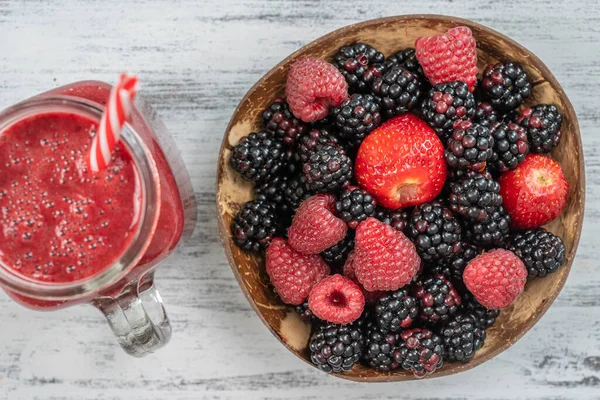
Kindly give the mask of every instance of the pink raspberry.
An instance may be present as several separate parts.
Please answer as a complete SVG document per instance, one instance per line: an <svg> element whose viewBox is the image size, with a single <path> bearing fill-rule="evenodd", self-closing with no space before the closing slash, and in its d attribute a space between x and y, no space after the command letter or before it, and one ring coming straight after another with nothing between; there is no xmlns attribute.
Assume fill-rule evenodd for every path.
<svg viewBox="0 0 600 400"><path fill-rule="evenodd" d="M341 219L334 216L335 196L328 194L318 194L307 199L300 205L294 217L291 225L288 231L289 244L296 250L304 254L318 254L336 244L346 237L347 229L347 224Z"/></svg>
<svg viewBox="0 0 600 400"><path fill-rule="evenodd" d="M496 249L480 255L469 262L463 273L463 279L467 288L482 305L489 309L499 309L507 307L522 293L527 279L527 271L525 266L521 259L512 252L504 249Z"/></svg>
<svg viewBox="0 0 600 400"><path fill-rule="evenodd" d="M355 254L353 250L348 256L345 263L343 267L343 275L350 279L360 287L362 291L365 298L366 303L374 303L386 294L386 292L380 291L367 291L363 286L358 280L355 273L354 268L354 258Z"/></svg>
<svg viewBox="0 0 600 400"><path fill-rule="evenodd" d="M311 57L306 57L295 62L290 68L286 84L286 98L292 112L296 117L306 122L310 122L322 119L328 115L329 107L336 107L348 97L348 85L343 75L335 66L323 60Z"/></svg>
<svg viewBox="0 0 600 400"><path fill-rule="evenodd" d="M365 300L361 289L351 280L338 274L325 278L313 286L309 296L309 308L318 319L338 324L347 324L352 322L359 318L364 310Z"/></svg>
<svg viewBox="0 0 600 400"><path fill-rule="evenodd" d="M425 75L433 85L455 81L461 81L467 83L470 91L473 91L477 81L477 63L476 42L470 29L464 26L459 26L449 30L444 34L434 36L418 38L415 43L416 56L423 69Z"/></svg>
<svg viewBox="0 0 600 400"><path fill-rule="evenodd" d="M277 292L284 303L295 305L302 304L306 299L315 283L327 276L330 272L329 266L323 261L319 255L303 255L294 250L284 239L276 238L271 243L266 252L266 270Z"/></svg>
<svg viewBox="0 0 600 400"><path fill-rule="evenodd" d="M416 275L421 264L421 260L416 251L414 244L401 232L382 222L370 217L358 225L356 232L355 243L354 270L359 281L367 291L386 291L397 290L410 282Z"/></svg>

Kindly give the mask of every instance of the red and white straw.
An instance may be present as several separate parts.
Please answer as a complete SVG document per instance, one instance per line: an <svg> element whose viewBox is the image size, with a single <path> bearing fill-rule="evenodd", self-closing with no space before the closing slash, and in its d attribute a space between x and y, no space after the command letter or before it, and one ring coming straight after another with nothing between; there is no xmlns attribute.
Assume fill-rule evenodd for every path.
<svg viewBox="0 0 600 400"><path fill-rule="evenodd" d="M97 172L106 168L109 164L111 159L111 155L119 141L121 131L125 123L130 117L133 106L133 101L137 92L138 78L132 74L122 73L118 82L112 89L99 125L99 130L92 142L89 159L89 166L93 172Z"/></svg>

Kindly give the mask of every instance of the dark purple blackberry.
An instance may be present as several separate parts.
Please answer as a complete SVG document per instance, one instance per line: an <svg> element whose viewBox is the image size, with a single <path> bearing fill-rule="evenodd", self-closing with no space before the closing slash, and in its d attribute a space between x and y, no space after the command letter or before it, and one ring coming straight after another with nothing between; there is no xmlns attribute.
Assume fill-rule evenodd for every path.
<svg viewBox="0 0 600 400"><path fill-rule="evenodd" d="M368 94L353 94L350 98L343 101L339 107L332 109L331 114L340 137L350 143L355 147L358 147L364 138L371 132L380 125L382 121L379 104L373 96Z"/></svg>
<svg viewBox="0 0 600 400"><path fill-rule="evenodd" d="M377 203L373 196L365 190L361 188L352 186L342 191L335 205L337 216L346 222L350 228L355 229L360 222L375 214Z"/></svg>
<svg viewBox="0 0 600 400"><path fill-rule="evenodd" d="M452 211L473 221L484 221L488 219L490 213L493 213L502 203L502 197L500 194L500 184L488 176L475 172L471 172L464 177L450 183L449 206Z"/></svg>
<svg viewBox="0 0 600 400"><path fill-rule="evenodd" d="M502 115L497 112L489 102L480 102L477 106L473 118L473 122L487 127L491 130L503 121Z"/></svg>
<svg viewBox="0 0 600 400"><path fill-rule="evenodd" d="M260 201L264 201L272 203L275 207L278 215L279 216L285 219L290 218L294 211L287 200L285 194L288 187L288 177L284 175L279 175L269 181L256 185L254 189L255 193L255 200Z"/></svg>
<svg viewBox="0 0 600 400"><path fill-rule="evenodd" d="M461 283L464 270L469 262L479 254L478 249L474 246L463 242L460 252L450 259L442 260L430 265L428 271L434 274L442 274L453 281L455 283Z"/></svg>
<svg viewBox="0 0 600 400"><path fill-rule="evenodd" d="M483 345L486 338L486 334L485 330L477 326L475 317L470 314L459 314L454 317L441 328L439 332L443 342L444 354L444 359L448 361L467 362Z"/></svg>
<svg viewBox="0 0 600 400"><path fill-rule="evenodd" d="M406 231L407 236L414 242L418 253L425 262L431 262L442 259L449 258L460 252L461 246L462 230L459 222L448 208L444 207L439 201L431 201L433 202L423 203L414 209L409 219Z"/></svg>
<svg viewBox="0 0 600 400"><path fill-rule="evenodd" d="M468 120L456 122L452 133L448 139L445 154L445 159L449 166L460 169L467 169L479 171L485 168L487 161L492 158L494 140L489 129L483 125L475 124Z"/></svg>
<svg viewBox="0 0 600 400"><path fill-rule="evenodd" d="M274 237L278 235L279 229L275 208L272 203L261 201L251 201L246 203L238 213L232 222L231 229L233 239L237 246L247 251L259 252L266 249Z"/></svg>
<svg viewBox="0 0 600 400"><path fill-rule="evenodd" d="M496 109L506 111L513 110L520 106L526 98L530 95L532 86L527 74L521 65L515 62L507 61L507 62L488 65L484 70L481 85L481 89L483 94Z"/></svg>
<svg viewBox="0 0 600 400"><path fill-rule="evenodd" d="M414 48L408 48L401 50L386 58L385 65L388 70L395 66L399 66L405 69L418 75L423 83L425 82L424 75L422 68L416 57L415 50Z"/></svg>
<svg viewBox="0 0 600 400"><path fill-rule="evenodd" d="M284 198L289 206L289 207L293 214L295 211L304 200L310 196L310 192L308 191L305 179L302 175L298 175L288 179L288 183L284 189Z"/></svg>
<svg viewBox="0 0 600 400"><path fill-rule="evenodd" d="M548 153L559 144L562 135L561 128L563 117L554 105L539 104L532 108L528 108L522 111L516 120L519 125L526 129L531 153Z"/></svg>
<svg viewBox="0 0 600 400"><path fill-rule="evenodd" d="M312 337L309 344L309 348L311 353L311 361L321 370L329 373L334 372L349 371L357 361L359 361L363 353L364 341L363 334L357 325L352 324L348 325L327 324L318 328L318 331Z"/></svg>
<svg viewBox="0 0 600 400"><path fill-rule="evenodd" d="M394 66L381 77L376 79L373 83L372 89L373 93L381 99L381 108L383 113L389 117L405 114L416 105L421 94L421 81L418 75L400 66Z"/></svg>
<svg viewBox="0 0 600 400"><path fill-rule="evenodd" d="M501 173L517 168L520 163L524 161L529 151L529 145L526 130L520 126L514 123L507 124L503 123L495 127L491 134L494 139L493 155L489 163L490 167Z"/></svg>
<svg viewBox="0 0 600 400"><path fill-rule="evenodd" d="M374 308L375 319L380 329L386 332L398 332L411 326L417 318L419 311L417 300L413 297L409 295L408 290L401 289L394 292L388 293L377 301Z"/></svg>
<svg viewBox="0 0 600 400"><path fill-rule="evenodd" d="M319 321L317 317L315 317L310 309L308 304L308 300L307 300L302 303L302 304L295 306L295 310L299 315L301 319L307 322L317 322Z"/></svg>
<svg viewBox="0 0 600 400"><path fill-rule="evenodd" d="M488 217L485 221L475 222L472 221L465 226L465 235L468 241L476 245L487 248L502 247L505 243L510 230L510 225L511 221L510 217L503 206L498 206L493 212L488 213Z"/></svg>
<svg viewBox="0 0 600 400"><path fill-rule="evenodd" d="M375 218L384 223L391 226L397 230L402 232L406 229L408 222L410 216L408 210L389 210L378 206L374 215Z"/></svg>
<svg viewBox="0 0 600 400"><path fill-rule="evenodd" d="M442 339L431 331L427 329L417 329L412 329L406 330L400 335L402 343L399 351L395 352L396 360L404 370L412 372L415 377L422 378L433 373L443 365L443 350Z"/></svg>
<svg viewBox="0 0 600 400"><path fill-rule="evenodd" d="M420 308L420 319L425 322L432 324L440 322L443 323L449 320L458 310L461 303L461 298L449 280L444 275L434 275L436 276L422 277L416 282L413 289L413 295L418 299Z"/></svg>
<svg viewBox="0 0 600 400"><path fill-rule="evenodd" d="M308 189L313 193L335 192L348 186L353 175L352 162L343 149L335 145L326 144L324 145L318 145L316 149L310 156L307 161L303 166L303 175L306 180Z"/></svg>
<svg viewBox="0 0 600 400"><path fill-rule="evenodd" d="M297 153L300 163L306 163L313 152L314 153L319 145L330 144L335 145L339 145L337 137L331 133L331 131L324 128L314 128L305 134L300 136L297 141L298 144Z"/></svg>
<svg viewBox="0 0 600 400"><path fill-rule="evenodd" d="M303 134L309 129L309 125L300 120L293 115L284 99L280 98L276 98L263 112L262 115L263 123L266 131L278 139L282 140L285 145L292 146L296 143L297 136Z"/></svg>
<svg viewBox="0 0 600 400"><path fill-rule="evenodd" d="M381 372L388 372L398 368L399 364L396 360L395 353L399 352L400 341L400 337L398 333L386 332L380 329L375 322L370 321L366 323L364 330L365 341L365 346L363 355L363 359L367 365Z"/></svg>
<svg viewBox="0 0 600 400"><path fill-rule="evenodd" d="M230 164L233 169L242 175L245 179L257 182L263 182L272 179L278 172L282 170L288 161L288 155L281 141L272 137L266 132L252 133L243 139L233 148L230 160Z"/></svg>
<svg viewBox="0 0 600 400"><path fill-rule="evenodd" d="M382 74L384 70L383 62L385 61L384 55L373 47L363 43L355 43L350 45L341 47L334 56L332 62L340 71L345 78L348 84L350 93L367 93L370 89L370 84L374 79Z"/></svg>
<svg viewBox="0 0 600 400"><path fill-rule="evenodd" d="M355 241L354 238L354 231L350 230L344 239L333 246L327 249L321 253L321 256L326 263L332 267L337 268L341 267L344 265L349 254L354 248Z"/></svg>
<svg viewBox="0 0 600 400"><path fill-rule="evenodd" d="M537 228L515 233L510 238L507 248L518 256L524 263L528 271L528 278L539 277L544 277L548 274L555 272L564 262L566 249L564 244L561 238L542 228Z"/></svg>
<svg viewBox="0 0 600 400"><path fill-rule="evenodd" d="M422 104L421 110L424 119L436 132L440 137L445 138L452 132L453 126L455 121L472 119L475 112L476 102L473 94L470 92L467 83L456 81L436 85L429 91Z"/></svg>
<svg viewBox="0 0 600 400"><path fill-rule="evenodd" d="M496 319L500 314L500 310L490 310L481 305L474 297L471 293L467 292L463 295L462 307L461 305L463 311L470 314L475 318L475 322L478 327L485 330L491 326L495 323Z"/></svg>

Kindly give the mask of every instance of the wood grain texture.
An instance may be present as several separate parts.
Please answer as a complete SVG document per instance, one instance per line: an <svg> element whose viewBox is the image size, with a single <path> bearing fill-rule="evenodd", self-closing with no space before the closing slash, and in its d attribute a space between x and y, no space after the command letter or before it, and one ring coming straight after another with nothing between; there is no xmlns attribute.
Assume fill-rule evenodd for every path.
<svg viewBox="0 0 600 400"><path fill-rule="evenodd" d="M142 0L135 2L135 11L116 21L114 10L124 6L122 1L42 1L0 0L0 108L50 88L81 79L111 80L123 69L138 72L144 83L142 94L154 104L175 137L192 177L199 204L199 221L192 241L158 270L157 283L168 309L174 330L173 341L161 352L141 360L130 358L118 347L102 317L93 308L82 306L47 314L24 310L0 294L0 399L23 400L306 399L342 398L351 399L596 399L600 397L600 269L597 258L600 225L600 101L594 89L600 81L600 31L597 26L600 5L594 0L556 2L520 0L463 2L456 1L298 0ZM332 30L354 22L389 15L429 12L449 14L472 19L510 36L538 55L554 73L576 108L581 128L587 167L586 219L578 254L565 288L547 314L521 341L495 359L461 375L424 382L366 385L339 381L312 369L287 352L259 321L243 297L228 266L216 232L214 179L217 154L223 132L241 96L271 67L304 44Z"/></svg>

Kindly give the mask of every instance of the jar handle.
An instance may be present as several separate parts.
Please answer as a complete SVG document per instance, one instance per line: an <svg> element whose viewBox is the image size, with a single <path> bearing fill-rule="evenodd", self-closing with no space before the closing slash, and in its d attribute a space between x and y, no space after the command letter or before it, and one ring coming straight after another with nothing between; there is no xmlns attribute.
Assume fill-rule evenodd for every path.
<svg viewBox="0 0 600 400"><path fill-rule="evenodd" d="M102 312L106 318L121 347L129 354L135 357L142 357L154 352L168 343L170 339L172 331L160 294L154 285L153 272L150 273L138 281L128 283L119 294L113 297L109 296L101 296L93 300L92 304Z"/></svg>

